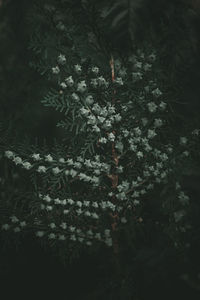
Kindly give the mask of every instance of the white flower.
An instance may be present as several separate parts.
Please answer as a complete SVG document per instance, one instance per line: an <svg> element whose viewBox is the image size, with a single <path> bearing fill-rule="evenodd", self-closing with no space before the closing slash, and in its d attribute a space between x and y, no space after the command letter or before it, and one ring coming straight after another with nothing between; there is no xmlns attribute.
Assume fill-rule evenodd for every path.
<svg viewBox="0 0 200 300"><path fill-rule="evenodd" d="M37 170L39 173L45 173L47 169L45 166L39 166Z"/></svg>
<svg viewBox="0 0 200 300"><path fill-rule="evenodd" d="M71 232L74 232L76 228L74 226L70 226L69 229Z"/></svg>
<svg viewBox="0 0 200 300"><path fill-rule="evenodd" d="M20 227L15 227L14 230L14 232L20 232L21 231Z"/></svg>
<svg viewBox="0 0 200 300"><path fill-rule="evenodd" d="M108 134L108 140L112 141L113 143L115 139L115 136L112 132Z"/></svg>
<svg viewBox="0 0 200 300"><path fill-rule="evenodd" d="M197 135L198 136L200 132L200 129L196 129L192 131L193 136L194 135Z"/></svg>
<svg viewBox="0 0 200 300"><path fill-rule="evenodd" d="M41 154L37 154L35 152L32 156L32 158L36 161L37 161L41 160L40 155Z"/></svg>
<svg viewBox="0 0 200 300"><path fill-rule="evenodd" d="M70 240L75 241L77 240L75 235L74 234L70 236Z"/></svg>
<svg viewBox="0 0 200 300"><path fill-rule="evenodd" d="M66 83L65 82L61 82L60 84L61 88L66 89L67 87Z"/></svg>
<svg viewBox="0 0 200 300"><path fill-rule="evenodd" d="M143 153L140 151L139 150L136 154L139 159L143 157Z"/></svg>
<svg viewBox="0 0 200 300"><path fill-rule="evenodd" d="M63 158L59 158L59 162L61 163L65 163L65 159Z"/></svg>
<svg viewBox="0 0 200 300"><path fill-rule="evenodd" d="M185 137L180 137L180 145L186 145L187 143L187 138Z"/></svg>
<svg viewBox="0 0 200 300"><path fill-rule="evenodd" d="M57 236L53 233L50 233L48 236L49 239L55 239L56 237Z"/></svg>
<svg viewBox="0 0 200 300"><path fill-rule="evenodd" d="M106 245L110 247L112 246L112 238L109 238L105 240Z"/></svg>
<svg viewBox="0 0 200 300"><path fill-rule="evenodd" d="M59 234L59 240L66 240L66 237L63 235Z"/></svg>
<svg viewBox="0 0 200 300"><path fill-rule="evenodd" d="M49 154L45 156L45 161L52 162L53 161L53 157Z"/></svg>
<svg viewBox="0 0 200 300"><path fill-rule="evenodd" d="M32 166L29 162L23 162L23 164L22 164L25 169L29 170Z"/></svg>
<svg viewBox="0 0 200 300"><path fill-rule="evenodd" d="M185 211L184 210L180 210L174 213L175 222L179 222L185 214Z"/></svg>
<svg viewBox="0 0 200 300"><path fill-rule="evenodd" d="M161 127L163 125L163 121L160 119L155 119L154 122L154 126L157 127Z"/></svg>
<svg viewBox="0 0 200 300"><path fill-rule="evenodd" d="M2 230L8 230L10 227L10 225L8 224L4 224L1 226Z"/></svg>
<svg viewBox="0 0 200 300"><path fill-rule="evenodd" d="M46 208L47 211L52 211L53 207L49 205L47 205Z"/></svg>
<svg viewBox="0 0 200 300"><path fill-rule="evenodd" d="M94 67L93 66L91 70L96 76L99 72L99 68L95 66Z"/></svg>
<svg viewBox="0 0 200 300"><path fill-rule="evenodd" d="M22 159L19 157L14 157L13 161L14 161L16 165L21 164L22 164Z"/></svg>
<svg viewBox="0 0 200 300"><path fill-rule="evenodd" d="M153 53L149 55L148 58L150 62L154 62L156 58L156 55Z"/></svg>
<svg viewBox="0 0 200 300"><path fill-rule="evenodd" d="M66 78L65 81L69 87L72 87L74 85L74 81L72 77L73 76L70 76Z"/></svg>
<svg viewBox="0 0 200 300"><path fill-rule="evenodd" d="M68 200L67 198L67 203L71 205L75 204L74 203L74 200L73 200L69 198Z"/></svg>
<svg viewBox="0 0 200 300"><path fill-rule="evenodd" d="M64 65L66 63L66 59L65 55L60 54L58 57L58 63L62 65Z"/></svg>
<svg viewBox="0 0 200 300"><path fill-rule="evenodd" d="M105 236L109 237L110 235L110 229L106 229L104 230Z"/></svg>
<svg viewBox="0 0 200 300"><path fill-rule="evenodd" d="M66 216L69 212L69 210L65 209L64 211L63 209L63 212Z"/></svg>
<svg viewBox="0 0 200 300"><path fill-rule="evenodd" d="M43 200L47 202L51 202L52 199L51 199L49 195L45 195L43 198Z"/></svg>
<svg viewBox="0 0 200 300"><path fill-rule="evenodd" d="M93 96L92 95L88 95L85 100L87 105L92 105L94 102Z"/></svg>
<svg viewBox="0 0 200 300"><path fill-rule="evenodd" d="M152 67L152 65L147 63L146 63L143 68L144 68L144 71L150 71Z"/></svg>
<svg viewBox="0 0 200 300"><path fill-rule="evenodd" d="M78 74L80 74L82 71L82 67L78 64L77 63L74 67L75 72Z"/></svg>
<svg viewBox="0 0 200 300"><path fill-rule="evenodd" d="M20 226L23 227L27 226L26 225L26 223L27 222L24 221L20 222Z"/></svg>
<svg viewBox="0 0 200 300"><path fill-rule="evenodd" d="M90 217L91 215L92 214L88 211L85 211L84 215Z"/></svg>
<svg viewBox="0 0 200 300"><path fill-rule="evenodd" d="M90 203L91 202L87 201L84 200L83 202L84 206L88 207L90 204Z"/></svg>
<svg viewBox="0 0 200 300"><path fill-rule="evenodd" d="M61 204L61 200L59 198L55 198L57 199L54 199L54 203L57 204Z"/></svg>
<svg viewBox="0 0 200 300"><path fill-rule="evenodd" d="M91 246L92 244L92 242L91 241L87 241L86 244L86 245Z"/></svg>
<svg viewBox="0 0 200 300"><path fill-rule="evenodd" d="M94 79L91 79L91 84L93 88L96 88L98 86L98 82L96 78L92 78Z"/></svg>
<svg viewBox="0 0 200 300"><path fill-rule="evenodd" d="M165 110L167 105L165 102L161 101L159 106L161 110Z"/></svg>
<svg viewBox="0 0 200 300"><path fill-rule="evenodd" d="M148 138L151 139L153 138L158 134L154 131L156 130L153 130L149 129L148 132Z"/></svg>
<svg viewBox="0 0 200 300"><path fill-rule="evenodd" d="M99 217L96 213L92 213L91 216L95 219L99 219Z"/></svg>
<svg viewBox="0 0 200 300"><path fill-rule="evenodd" d="M56 227L55 223L50 223L49 226L51 229L57 228Z"/></svg>
<svg viewBox="0 0 200 300"><path fill-rule="evenodd" d="M107 143L107 139L104 137L103 137L99 139L99 142L103 144L106 144Z"/></svg>
<svg viewBox="0 0 200 300"><path fill-rule="evenodd" d="M54 174L55 175L59 174L61 171L58 167L56 167L52 169L52 171Z"/></svg>
<svg viewBox="0 0 200 300"><path fill-rule="evenodd" d="M100 233L96 233L95 236L96 239L100 240L101 238L101 234Z"/></svg>
<svg viewBox="0 0 200 300"><path fill-rule="evenodd" d="M36 234L37 237L43 237L45 233L43 232L45 231L37 231Z"/></svg>
<svg viewBox="0 0 200 300"><path fill-rule="evenodd" d="M108 85L108 84L105 79L105 78L102 77L104 76L100 76L99 78L98 76L98 80L99 86L103 86L107 87Z"/></svg>
<svg viewBox="0 0 200 300"><path fill-rule="evenodd" d="M157 107L157 105L153 102L149 102L147 105L150 112L152 113L156 111Z"/></svg>
<svg viewBox="0 0 200 300"><path fill-rule="evenodd" d="M84 108L83 106L80 110L80 112L83 116L87 117L85 116L88 116L89 112L89 110Z"/></svg>
<svg viewBox="0 0 200 300"><path fill-rule="evenodd" d="M15 216L11 216L10 218L12 223L16 223L20 220Z"/></svg>
<svg viewBox="0 0 200 300"><path fill-rule="evenodd" d="M15 157L14 156L14 153L11 151L5 151L5 156L10 159L11 158Z"/></svg>
<svg viewBox="0 0 200 300"><path fill-rule="evenodd" d="M162 93L159 88L156 88L156 89L152 91L152 94L157 97L161 96L162 94Z"/></svg>
<svg viewBox="0 0 200 300"><path fill-rule="evenodd" d="M134 82L135 82L142 79L142 73L138 72L133 72L132 74L132 78Z"/></svg>
<svg viewBox="0 0 200 300"><path fill-rule="evenodd" d="M121 77L117 77L114 82L119 85L122 86L124 84L122 78Z"/></svg>
<svg viewBox="0 0 200 300"><path fill-rule="evenodd" d="M52 68L52 73L55 74L59 74L60 70L58 66Z"/></svg>
<svg viewBox="0 0 200 300"><path fill-rule="evenodd" d="M82 207L82 202L81 201L77 201L76 204L78 207Z"/></svg>
<svg viewBox="0 0 200 300"><path fill-rule="evenodd" d="M80 100L79 96L75 93L71 93L73 94L71 95L73 100L77 102L78 101Z"/></svg>
<svg viewBox="0 0 200 300"><path fill-rule="evenodd" d="M94 208L98 208L98 203L97 202L93 202L92 205Z"/></svg>
<svg viewBox="0 0 200 300"><path fill-rule="evenodd" d="M44 210L45 209L45 205L43 204L41 204L40 207L41 210Z"/></svg>
<svg viewBox="0 0 200 300"><path fill-rule="evenodd" d="M68 228L67 227L66 223L64 222L62 223L61 223L60 227L64 229Z"/></svg>

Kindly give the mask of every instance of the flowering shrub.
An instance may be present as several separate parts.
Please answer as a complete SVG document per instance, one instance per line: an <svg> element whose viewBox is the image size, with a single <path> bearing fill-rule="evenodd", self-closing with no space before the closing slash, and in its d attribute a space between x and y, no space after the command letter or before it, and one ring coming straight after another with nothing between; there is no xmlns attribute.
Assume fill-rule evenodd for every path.
<svg viewBox="0 0 200 300"><path fill-rule="evenodd" d="M165 186L171 182L174 190L176 204L168 217L173 219L173 223L180 223L186 213L184 207L189 204L189 198L182 190L178 180L172 181L177 170L190 154L190 149L193 142L193 137L199 134L198 130L192 132L189 137L183 136L176 138L170 134L168 117L169 113L168 101L165 91L160 88L155 69L156 53L147 51L138 50L135 54L124 60L110 58L110 68L107 72L86 59L81 59L77 65L70 62L63 52L55 59L55 63L49 70L54 81L55 88L51 89L42 102L46 106L59 110L63 115L63 119L58 124L66 133L66 139L60 147L58 152L49 153L28 151L22 154L13 148L5 150L5 157L30 175L34 187L33 198L28 205L26 212L21 211L19 216L16 211L7 218L3 217L1 227L3 231L10 231L18 234L23 231L30 230L39 238L47 242L54 241L54 245L61 241L70 247L75 244L90 246L102 242L117 251L120 228L128 227L131 221L142 222L142 209L148 199L150 193L158 186Z"/></svg>

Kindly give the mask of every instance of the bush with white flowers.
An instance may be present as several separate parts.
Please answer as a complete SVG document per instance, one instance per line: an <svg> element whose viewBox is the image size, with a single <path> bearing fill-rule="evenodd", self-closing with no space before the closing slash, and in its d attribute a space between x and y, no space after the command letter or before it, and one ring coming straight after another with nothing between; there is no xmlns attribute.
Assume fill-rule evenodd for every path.
<svg viewBox="0 0 200 300"><path fill-rule="evenodd" d="M55 65L50 68L58 89L50 91L43 101L44 105L59 109L63 114L63 119L59 124L67 133L71 132L71 136L63 146L63 155L55 153L35 153L20 154L16 149L7 149L4 156L17 166L35 178L34 202L29 203L29 212L21 220L19 216L12 215L9 219L4 218L1 227L3 231L11 231L18 233L27 229L32 230L39 239L64 242L68 245L72 243L77 243L89 246L102 242L111 247L116 241L115 235L121 227L128 226L130 219L139 218L142 206L148 198L148 194L158 185L165 185L170 179L177 167L189 154L190 142L189 137L180 137L174 140L170 135L166 137L168 125L168 106L165 92L160 89L154 70L155 53L138 52L123 62L119 59L112 59L110 69L107 73L98 66L80 62L74 65L61 53L55 60ZM173 216L175 222L181 221L185 214L184 208L189 202L189 198L176 183L178 204ZM71 72L65 70L66 64L70 65Z"/></svg>

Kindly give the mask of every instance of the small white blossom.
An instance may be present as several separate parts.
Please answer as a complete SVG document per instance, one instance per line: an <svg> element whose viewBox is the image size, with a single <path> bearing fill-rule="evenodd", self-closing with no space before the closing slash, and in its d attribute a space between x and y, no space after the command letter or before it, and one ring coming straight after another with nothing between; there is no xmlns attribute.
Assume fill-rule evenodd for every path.
<svg viewBox="0 0 200 300"><path fill-rule="evenodd" d="M77 102L78 100L79 102L80 98L76 93L72 93L72 95L71 96L73 100Z"/></svg>
<svg viewBox="0 0 200 300"><path fill-rule="evenodd" d="M49 239L55 239L56 237L57 236L53 233L50 233L48 236Z"/></svg>
<svg viewBox="0 0 200 300"><path fill-rule="evenodd" d="M62 223L61 223L60 227L64 229L68 228L67 227L66 223L64 222Z"/></svg>
<svg viewBox="0 0 200 300"><path fill-rule="evenodd" d="M53 157L49 154L45 156L45 161L50 162L54 161L53 160Z"/></svg>
<svg viewBox="0 0 200 300"><path fill-rule="evenodd" d="M60 84L61 88L66 89L67 87L66 83L65 82L61 82Z"/></svg>
<svg viewBox="0 0 200 300"><path fill-rule="evenodd" d="M37 231L36 234L37 237L43 237L45 233L43 232L45 231Z"/></svg>
<svg viewBox="0 0 200 300"><path fill-rule="evenodd" d="M50 223L49 226L51 229L57 228L56 227L55 223Z"/></svg>
<svg viewBox="0 0 200 300"><path fill-rule="evenodd" d="M46 208L47 211L52 211L53 209L54 208L50 205L47 205Z"/></svg>
<svg viewBox="0 0 200 300"><path fill-rule="evenodd" d="M66 237L64 235L60 234L59 235L59 240L63 240L62 241L66 240Z"/></svg>
<svg viewBox="0 0 200 300"><path fill-rule="evenodd" d="M96 76L99 72L99 68L95 66L94 67L93 66L91 70Z"/></svg>
<svg viewBox="0 0 200 300"><path fill-rule="evenodd" d="M21 164L23 163L22 159L19 157L14 157L13 161L14 161L16 165Z"/></svg>
<svg viewBox="0 0 200 300"><path fill-rule="evenodd" d="M2 230L8 230L10 227L10 225L8 224L4 224L1 226Z"/></svg>
<svg viewBox="0 0 200 300"><path fill-rule="evenodd" d="M20 224L21 227L25 227L26 225L26 221L21 221Z"/></svg>
<svg viewBox="0 0 200 300"><path fill-rule="evenodd" d="M161 110L165 110L167 105L165 102L161 101L160 105L159 106Z"/></svg>
<svg viewBox="0 0 200 300"><path fill-rule="evenodd" d="M162 94L162 93L159 88L156 88L156 89L152 91L152 94L157 97L161 96Z"/></svg>
<svg viewBox="0 0 200 300"><path fill-rule="evenodd" d="M60 70L58 66L52 68L52 73L55 74L59 74Z"/></svg>
<svg viewBox="0 0 200 300"><path fill-rule="evenodd" d="M77 86L77 91L82 93L86 91L87 87L86 82L85 84L85 80L84 80L80 82L79 82Z"/></svg>
<svg viewBox="0 0 200 300"><path fill-rule="evenodd" d="M58 57L58 63L62 65L64 65L66 63L66 59L65 55L60 54Z"/></svg>
<svg viewBox="0 0 200 300"><path fill-rule="evenodd" d="M187 138L185 137L180 137L180 145L186 145L187 143Z"/></svg>
<svg viewBox="0 0 200 300"><path fill-rule="evenodd" d="M40 154L33 153L35 154L32 155L32 158L36 161L42 160L41 159Z"/></svg>
<svg viewBox="0 0 200 300"><path fill-rule="evenodd" d="M82 67L78 64L77 63L74 67L74 69L77 74L81 74L82 70Z"/></svg>
<svg viewBox="0 0 200 300"><path fill-rule="evenodd" d="M5 156L10 159L11 158L15 157L14 156L14 153L11 151L5 151Z"/></svg>
<svg viewBox="0 0 200 300"><path fill-rule="evenodd" d="M153 102L149 102L147 105L150 112L152 113L156 111L157 109L157 105Z"/></svg>
<svg viewBox="0 0 200 300"><path fill-rule="evenodd" d="M19 220L16 216L11 216L10 218L12 223L16 223L20 221Z"/></svg>
<svg viewBox="0 0 200 300"><path fill-rule="evenodd" d="M31 169L32 165L28 162L23 162L23 164L22 164L24 168L28 170Z"/></svg>
<svg viewBox="0 0 200 300"><path fill-rule="evenodd" d="M115 138L115 135L111 132L110 134L109 132L108 139L108 140L114 142Z"/></svg>
<svg viewBox="0 0 200 300"><path fill-rule="evenodd" d="M103 144L106 144L107 143L107 139L104 137L103 137L99 139L99 142Z"/></svg>
<svg viewBox="0 0 200 300"><path fill-rule="evenodd" d="M124 217L122 217L121 220L122 223L127 223L127 219Z"/></svg>
<svg viewBox="0 0 200 300"><path fill-rule="evenodd" d="M121 77L117 77L114 82L119 85L122 86L124 84L122 78Z"/></svg>
<svg viewBox="0 0 200 300"><path fill-rule="evenodd" d="M72 77L73 76L70 76L66 78L65 81L69 87L72 87L74 85L74 81Z"/></svg>
<svg viewBox="0 0 200 300"><path fill-rule="evenodd" d="M88 105L92 105L94 102L93 96L92 95L88 95L85 100L86 104Z"/></svg>
<svg viewBox="0 0 200 300"><path fill-rule="evenodd" d="M52 167L52 172L56 175L60 173L62 171L57 167L53 168Z"/></svg>
<svg viewBox="0 0 200 300"><path fill-rule="evenodd" d="M20 227L15 227L14 230L14 232L20 232L21 231Z"/></svg>
<svg viewBox="0 0 200 300"><path fill-rule="evenodd" d="M39 173L45 173L47 170L48 169L44 166L39 166L37 170Z"/></svg>

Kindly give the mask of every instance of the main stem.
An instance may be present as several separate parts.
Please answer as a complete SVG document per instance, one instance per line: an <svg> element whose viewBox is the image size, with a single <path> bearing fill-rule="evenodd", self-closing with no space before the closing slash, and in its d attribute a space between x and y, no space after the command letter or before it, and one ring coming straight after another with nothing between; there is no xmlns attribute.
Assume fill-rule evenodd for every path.
<svg viewBox="0 0 200 300"><path fill-rule="evenodd" d="M118 214L117 213L113 214L111 213L112 222L111 224L112 228L113 242L113 248L115 263L116 270L118 277L120 274L120 269L119 250L119 244L117 235L117 231L116 226L117 228L117 222L119 218ZM116 167L117 167L119 162L119 158L116 152L115 146L115 142L112 142L112 146L111 144L112 150L112 157ZM119 179L117 174L113 174L110 176L112 183L112 189L114 190L117 188L118 184L118 179ZM110 63L112 75L112 81L113 83L115 79L114 64L114 60L112 56L111 57ZM112 104L115 105L115 98L114 96L116 92L115 89L113 93ZM116 203L116 198L114 195L112 199L114 203L115 201ZM115 136L115 132L113 129L113 133Z"/></svg>

